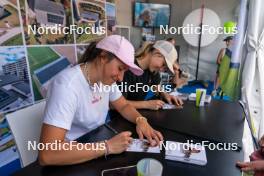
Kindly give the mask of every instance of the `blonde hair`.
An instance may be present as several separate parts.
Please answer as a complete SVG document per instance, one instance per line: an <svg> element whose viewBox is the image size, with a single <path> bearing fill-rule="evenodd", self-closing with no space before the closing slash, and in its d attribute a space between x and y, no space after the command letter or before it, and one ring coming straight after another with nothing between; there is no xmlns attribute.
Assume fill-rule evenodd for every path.
<svg viewBox="0 0 264 176"><path fill-rule="evenodd" d="M154 43L149 41L147 41L143 43L142 46L143 47L141 47L136 51L135 56L136 59L142 58L148 54L149 53L153 51L154 49L153 47Z"/></svg>

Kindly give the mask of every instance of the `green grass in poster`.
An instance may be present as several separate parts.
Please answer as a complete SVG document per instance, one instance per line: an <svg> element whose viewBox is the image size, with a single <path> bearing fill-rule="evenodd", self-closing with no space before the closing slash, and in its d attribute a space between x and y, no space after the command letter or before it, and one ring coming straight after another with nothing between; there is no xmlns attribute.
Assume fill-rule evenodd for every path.
<svg viewBox="0 0 264 176"><path fill-rule="evenodd" d="M34 71L52 62L60 57L58 54L49 47L29 47L28 49L27 47L29 63L30 67L31 75L32 75ZM34 95L35 101L42 99L42 97L40 93L37 88L37 86L34 81L35 80L32 80L32 84L34 92Z"/></svg>
<svg viewBox="0 0 264 176"><path fill-rule="evenodd" d="M0 45L5 46L12 46L19 45L23 45L22 33L21 35L21 33L17 35L16 35L13 37L9 39Z"/></svg>
<svg viewBox="0 0 264 176"><path fill-rule="evenodd" d="M36 69L40 68L45 65L52 62L53 61L59 58L60 56L49 47L31 47L29 48L28 49L28 55L30 67L32 74Z"/></svg>

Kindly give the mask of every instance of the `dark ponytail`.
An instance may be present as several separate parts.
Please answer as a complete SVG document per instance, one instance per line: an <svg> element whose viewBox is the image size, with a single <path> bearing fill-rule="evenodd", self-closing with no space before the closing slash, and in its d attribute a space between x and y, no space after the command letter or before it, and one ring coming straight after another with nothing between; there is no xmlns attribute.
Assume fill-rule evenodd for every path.
<svg viewBox="0 0 264 176"><path fill-rule="evenodd" d="M107 51L97 48L96 47L97 42L92 42L87 48L79 61L79 65L81 63L92 62L97 58L104 52L106 56L109 60L109 61L115 58L118 58L115 55Z"/></svg>

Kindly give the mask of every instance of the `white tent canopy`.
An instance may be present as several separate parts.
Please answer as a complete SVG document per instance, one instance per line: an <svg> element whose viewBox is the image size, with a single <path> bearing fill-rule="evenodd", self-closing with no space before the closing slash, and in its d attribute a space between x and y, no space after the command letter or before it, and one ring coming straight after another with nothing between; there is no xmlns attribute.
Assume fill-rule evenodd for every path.
<svg viewBox="0 0 264 176"><path fill-rule="evenodd" d="M264 14L263 8L264 8L264 0L250 0L249 2L248 21L248 25L246 39L246 53L244 66L242 76L242 94L244 101L248 102L249 108L251 121L253 125L253 132L255 137L259 139L264 133L264 80L264 74L263 76L264 68L264 22L263 18ZM246 134L249 129L245 129L243 137L243 141L246 141L244 148L246 151L245 156L245 160L253 149L253 147L248 145L253 141L250 141L250 133Z"/></svg>

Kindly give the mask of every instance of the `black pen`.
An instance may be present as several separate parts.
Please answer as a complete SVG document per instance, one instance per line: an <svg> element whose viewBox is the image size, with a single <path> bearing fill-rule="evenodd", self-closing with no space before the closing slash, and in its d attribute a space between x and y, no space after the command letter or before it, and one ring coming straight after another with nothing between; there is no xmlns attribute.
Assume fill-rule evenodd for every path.
<svg viewBox="0 0 264 176"><path fill-rule="evenodd" d="M108 124L104 124L105 128L106 127L113 132L113 133L118 134L118 131L117 131L109 125Z"/></svg>

